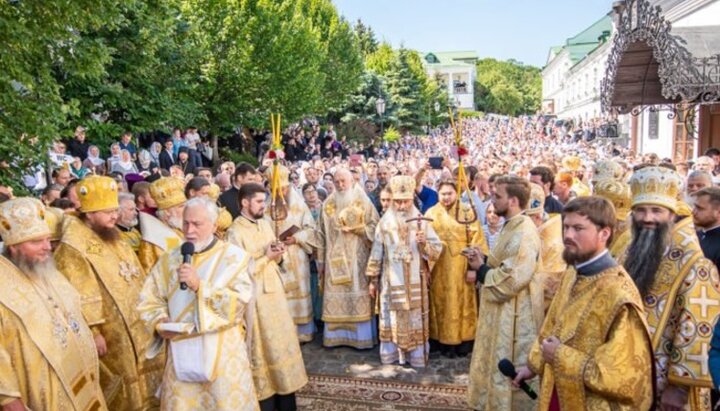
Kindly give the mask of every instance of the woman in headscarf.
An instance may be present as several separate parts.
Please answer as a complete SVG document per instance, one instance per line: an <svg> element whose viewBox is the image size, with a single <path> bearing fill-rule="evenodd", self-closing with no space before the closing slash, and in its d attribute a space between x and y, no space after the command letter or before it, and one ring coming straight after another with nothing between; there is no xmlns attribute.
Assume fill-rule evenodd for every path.
<svg viewBox="0 0 720 411"><path fill-rule="evenodd" d="M82 165L93 173L97 175L105 175L107 170L106 166L106 162L100 157L100 153L99 148L95 145L91 145L88 149L87 156Z"/></svg>
<svg viewBox="0 0 720 411"><path fill-rule="evenodd" d="M151 154L146 150L142 150L139 154L136 163L138 173L143 174L143 173L152 174L157 167L157 163L153 162Z"/></svg>
<svg viewBox="0 0 720 411"><path fill-rule="evenodd" d="M115 172L120 173L124 176L124 175L129 173L133 173L137 174L138 170L136 166L132 160L132 156L128 150L121 150L120 159L119 161L115 162L111 169L111 173Z"/></svg>
<svg viewBox="0 0 720 411"><path fill-rule="evenodd" d="M82 179L91 172L89 169L83 166L82 160L78 157L73 157L73 161L70 165L70 171L73 175L79 179Z"/></svg>
<svg viewBox="0 0 720 411"><path fill-rule="evenodd" d="M159 156L162 151L162 144L156 141L151 144L149 153L151 157L152 162L156 164L160 164L159 160Z"/></svg>
<svg viewBox="0 0 720 411"><path fill-rule="evenodd" d="M107 167L110 172L112 172L114 166L117 162L121 161L121 148L119 143L115 142L110 147L111 155L107 160Z"/></svg>

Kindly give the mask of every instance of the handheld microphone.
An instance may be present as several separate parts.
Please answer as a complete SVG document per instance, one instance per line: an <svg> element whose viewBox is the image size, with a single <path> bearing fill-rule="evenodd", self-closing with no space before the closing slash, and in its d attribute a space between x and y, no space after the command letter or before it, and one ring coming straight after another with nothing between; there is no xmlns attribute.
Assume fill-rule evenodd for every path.
<svg viewBox="0 0 720 411"><path fill-rule="evenodd" d="M184 242L181 247L181 253L183 257L183 264L190 264L192 260L192 255L195 250L194 244L190 242ZM184 282L180 282L180 290L187 290L187 284Z"/></svg>
<svg viewBox="0 0 720 411"><path fill-rule="evenodd" d="M498 364L498 368L502 374L509 378L513 380L517 377L517 373L513 364L511 361L505 358L501 360ZM520 384L520 388L533 400L537 399L537 395L531 387L523 380Z"/></svg>

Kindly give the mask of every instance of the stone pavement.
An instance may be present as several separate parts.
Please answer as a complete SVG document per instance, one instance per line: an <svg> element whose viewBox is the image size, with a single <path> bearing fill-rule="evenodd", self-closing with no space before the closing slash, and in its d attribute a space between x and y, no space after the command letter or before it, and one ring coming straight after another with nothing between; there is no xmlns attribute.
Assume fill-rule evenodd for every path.
<svg viewBox="0 0 720 411"><path fill-rule="evenodd" d="M349 347L327 348L321 347L322 335L316 335L314 340L301 346L306 368L308 374L330 375L361 378L384 379L409 383L430 384L441 384L467 386L470 357L452 359L434 354L430 358L428 367L415 369L407 365L384 365L380 363L379 350L378 346L371 350L357 350Z"/></svg>

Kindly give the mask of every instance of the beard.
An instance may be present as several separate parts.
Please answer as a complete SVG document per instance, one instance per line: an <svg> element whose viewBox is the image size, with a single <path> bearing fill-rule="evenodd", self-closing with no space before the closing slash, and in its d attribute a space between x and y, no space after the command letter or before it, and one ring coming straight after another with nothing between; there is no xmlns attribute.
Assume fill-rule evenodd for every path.
<svg viewBox="0 0 720 411"><path fill-rule="evenodd" d="M353 198L353 194L351 189L343 191L336 190L333 194L337 209L341 210L348 206L352 202Z"/></svg>
<svg viewBox="0 0 720 411"><path fill-rule="evenodd" d="M121 236L119 229L114 226L112 227L92 227L92 230L104 241L110 243L114 243L120 240Z"/></svg>
<svg viewBox="0 0 720 411"><path fill-rule="evenodd" d="M53 257L50 255L43 261L38 261L27 257L21 254L15 256L11 256L8 254L7 256L18 268L21 271L32 278L47 277L49 274L57 271Z"/></svg>
<svg viewBox="0 0 720 411"><path fill-rule="evenodd" d="M170 217L167 223L170 227L178 230L182 230L183 226L183 219L178 217Z"/></svg>
<svg viewBox="0 0 720 411"><path fill-rule="evenodd" d="M634 281L643 298L647 295L654 283L654 281L668 242L668 235L671 223L659 223L656 228L646 228L642 226L634 220L632 220L632 241L627 250L627 255L629 256L625 262L624 266L628 273Z"/></svg>
<svg viewBox="0 0 720 411"><path fill-rule="evenodd" d="M576 251L572 251L566 247L565 247L563 251L562 256L563 260L569 265L573 265L574 266L580 264L589 260L595 255L596 250L591 251L582 253Z"/></svg>

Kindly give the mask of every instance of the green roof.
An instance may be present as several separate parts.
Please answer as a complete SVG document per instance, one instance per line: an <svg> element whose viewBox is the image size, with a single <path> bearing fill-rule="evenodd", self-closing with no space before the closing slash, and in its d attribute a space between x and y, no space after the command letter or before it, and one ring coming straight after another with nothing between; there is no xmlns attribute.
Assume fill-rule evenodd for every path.
<svg viewBox="0 0 720 411"><path fill-rule="evenodd" d="M609 35L612 31L612 18L608 15L606 15L576 35L567 39L564 46L555 46L550 48L548 59L553 55L557 55L564 49L568 50L569 58L574 65L583 59L594 50L603 43L599 39L604 35Z"/></svg>
<svg viewBox="0 0 720 411"><path fill-rule="evenodd" d="M476 51L455 51L453 52L429 52L421 54L425 64L447 66L470 64L475 64L478 58Z"/></svg>

